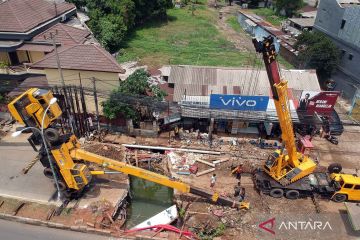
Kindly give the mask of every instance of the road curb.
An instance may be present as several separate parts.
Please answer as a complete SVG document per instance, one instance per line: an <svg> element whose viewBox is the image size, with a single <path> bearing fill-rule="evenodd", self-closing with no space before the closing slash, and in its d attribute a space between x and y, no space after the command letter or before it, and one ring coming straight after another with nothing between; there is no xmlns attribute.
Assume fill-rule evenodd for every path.
<svg viewBox="0 0 360 240"><path fill-rule="evenodd" d="M79 232L95 234L111 237L112 237L111 232L110 230L102 230L88 227L84 226L68 226L60 223L56 223L48 221L44 221L42 220L29 218L18 216L14 216L10 214L0 213L0 219L6 220L9 221L13 221L21 223L33 225L59 229L65 230L69 230Z"/></svg>

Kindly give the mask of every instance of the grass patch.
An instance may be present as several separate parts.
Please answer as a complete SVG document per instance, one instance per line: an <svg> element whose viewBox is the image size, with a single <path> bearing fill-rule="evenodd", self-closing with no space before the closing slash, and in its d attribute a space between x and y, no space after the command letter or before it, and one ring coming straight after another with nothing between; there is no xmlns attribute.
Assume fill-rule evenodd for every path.
<svg viewBox="0 0 360 240"><path fill-rule="evenodd" d="M167 10L169 19L166 23L157 21L149 22L142 27L137 29L129 35L125 45L121 50L118 59L119 63L132 60L140 60L140 62L151 67L158 67L165 64L182 64L197 65L220 66L233 66L235 67L247 65L248 59L248 53L240 52L234 46L231 42L227 41L223 35L216 29L215 22L217 17L216 13L206 7L195 10L195 15L193 17L189 8Z"/></svg>
<svg viewBox="0 0 360 240"><path fill-rule="evenodd" d="M244 32L237 19L235 16L230 16L232 17L229 17L226 21L231 27L232 28L237 32L241 32L244 33Z"/></svg>
<svg viewBox="0 0 360 240"><path fill-rule="evenodd" d="M269 8L260 8L258 9L253 9L252 11L256 14L265 18L265 20L272 24L272 25L277 26L281 26L281 22L285 20L287 18L285 17L276 15L275 11Z"/></svg>

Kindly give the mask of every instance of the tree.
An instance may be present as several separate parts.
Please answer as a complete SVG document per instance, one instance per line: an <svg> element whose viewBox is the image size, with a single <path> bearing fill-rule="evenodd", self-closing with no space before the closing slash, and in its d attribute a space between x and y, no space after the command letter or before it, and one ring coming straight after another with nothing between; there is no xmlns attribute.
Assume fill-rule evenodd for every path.
<svg viewBox="0 0 360 240"><path fill-rule="evenodd" d="M125 39L126 34L135 27L140 25L149 20L154 19L166 19L166 10L172 6L172 0L93 0L68 0L74 3L78 8L83 7L87 7L90 20L88 24L95 36L109 52L115 52L120 48Z"/></svg>
<svg viewBox="0 0 360 240"><path fill-rule="evenodd" d="M284 11L286 16L288 17L292 17L294 13L302 7L304 6L304 4L303 0L276 0L275 6L276 10L276 11L279 15L281 11Z"/></svg>
<svg viewBox="0 0 360 240"><path fill-rule="evenodd" d="M261 3L261 0L249 0L248 3L249 8L257 8L259 4L260 1Z"/></svg>
<svg viewBox="0 0 360 240"><path fill-rule="evenodd" d="M151 86L148 81L149 75L145 70L141 69L136 71L128 77L125 81L121 82L119 87L111 93L109 99L102 103L104 115L110 119L115 119L121 115L128 119L133 119L135 122L141 119L143 116L141 108L147 108L148 112L153 112L155 106L156 108L156 102L163 99L167 94L157 86Z"/></svg>
<svg viewBox="0 0 360 240"><path fill-rule="evenodd" d="M296 42L295 47L299 52L299 60L305 68L315 68L320 76L325 78L329 77L339 62L340 56L340 52L338 48L325 34L318 32L311 32L305 31L298 37Z"/></svg>

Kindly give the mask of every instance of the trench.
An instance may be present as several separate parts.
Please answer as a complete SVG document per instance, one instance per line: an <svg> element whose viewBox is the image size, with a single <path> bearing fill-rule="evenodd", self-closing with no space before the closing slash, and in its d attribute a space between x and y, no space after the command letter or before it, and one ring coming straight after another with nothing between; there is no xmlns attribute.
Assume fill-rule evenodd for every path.
<svg viewBox="0 0 360 240"><path fill-rule="evenodd" d="M173 205L173 189L168 187L139 178L131 176L129 176L130 184L130 190L129 194L131 198L130 203L127 210L127 219L124 226L128 229L133 227L151 217Z"/></svg>

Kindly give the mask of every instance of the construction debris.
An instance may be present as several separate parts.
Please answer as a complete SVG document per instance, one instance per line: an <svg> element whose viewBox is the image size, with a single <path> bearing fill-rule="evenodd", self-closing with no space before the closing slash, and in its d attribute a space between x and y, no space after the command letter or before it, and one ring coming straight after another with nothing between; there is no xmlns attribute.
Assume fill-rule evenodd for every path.
<svg viewBox="0 0 360 240"><path fill-rule="evenodd" d="M195 175L198 177L211 172L215 171L215 168L210 168L212 169L208 169L201 172L199 172Z"/></svg>
<svg viewBox="0 0 360 240"><path fill-rule="evenodd" d="M196 149L178 148L165 147L157 146L150 146L138 145L122 144L122 146L129 148L148 149L155 150L172 151L189 152L196 153L207 154L220 155L221 153L222 152L212 151L200 150Z"/></svg>
<svg viewBox="0 0 360 240"><path fill-rule="evenodd" d="M196 161L201 163L205 164L214 168L215 166L215 164L214 163L210 163L204 160L200 159L196 159Z"/></svg>

